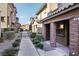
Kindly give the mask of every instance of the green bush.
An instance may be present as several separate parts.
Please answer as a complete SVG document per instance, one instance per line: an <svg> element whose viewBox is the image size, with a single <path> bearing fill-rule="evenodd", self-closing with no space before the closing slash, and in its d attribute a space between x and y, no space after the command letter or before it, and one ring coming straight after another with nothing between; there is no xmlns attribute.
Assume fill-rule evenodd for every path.
<svg viewBox="0 0 79 59"><path fill-rule="evenodd" d="M9 31L11 30L8 28L4 28L4 32Z"/></svg>
<svg viewBox="0 0 79 59"><path fill-rule="evenodd" d="M15 56L19 50L19 49L10 48L3 51L5 52L2 52L2 55L5 56Z"/></svg>
<svg viewBox="0 0 79 59"><path fill-rule="evenodd" d="M17 33L21 30L18 29L16 29L15 32Z"/></svg>
<svg viewBox="0 0 79 59"><path fill-rule="evenodd" d="M41 36L37 35L36 36L36 37L32 39L34 40L32 40L34 44L36 44L42 41L42 40Z"/></svg>
<svg viewBox="0 0 79 59"><path fill-rule="evenodd" d="M35 38L41 42L42 40L42 39L41 35L36 35L36 37Z"/></svg>
<svg viewBox="0 0 79 59"><path fill-rule="evenodd" d="M19 42L22 41L20 40L22 39L18 39L14 41Z"/></svg>
<svg viewBox="0 0 79 59"><path fill-rule="evenodd" d="M31 34L31 38L35 38L36 34L37 33L32 32Z"/></svg>
<svg viewBox="0 0 79 59"><path fill-rule="evenodd" d="M33 38L32 42L34 43L32 44L36 44L40 42L41 41L36 38Z"/></svg>
<svg viewBox="0 0 79 59"><path fill-rule="evenodd" d="M11 45L14 47L20 46L19 45L20 43L20 39L19 39L15 40L15 42Z"/></svg>
<svg viewBox="0 0 79 59"><path fill-rule="evenodd" d="M41 49L43 49L43 44L39 43L37 44L35 44L35 46Z"/></svg>

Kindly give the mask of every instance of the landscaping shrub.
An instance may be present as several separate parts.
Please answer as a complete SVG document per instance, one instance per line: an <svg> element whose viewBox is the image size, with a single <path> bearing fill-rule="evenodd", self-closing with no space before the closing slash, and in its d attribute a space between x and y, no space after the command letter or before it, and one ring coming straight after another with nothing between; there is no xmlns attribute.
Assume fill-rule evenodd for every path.
<svg viewBox="0 0 79 59"><path fill-rule="evenodd" d="M35 38L36 34L37 33L32 32L31 34L31 38Z"/></svg>
<svg viewBox="0 0 79 59"><path fill-rule="evenodd" d="M20 49L9 48L10 49L5 49L3 53L2 51L2 55L5 56L15 56L19 50Z"/></svg>
<svg viewBox="0 0 79 59"><path fill-rule="evenodd" d="M32 44L36 44L40 42L41 41L36 38L33 38L32 42L34 43Z"/></svg>
<svg viewBox="0 0 79 59"><path fill-rule="evenodd" d="M43 49L43 44L39 43L37 44L35 44L35 46L41 49Z"/></svg>
<svg viewBox="0 0 79 59"><path fill-rule="evenodd" d="M19 42L22 41L20 40L22 39L18 39L14 41Z"/></svg>
<svg viewBox="0 0 79 59"><path fill-rule="evenodd" d="M15 32L13 31L7 31L6 33L5 31L6 36L7 37L5 38L10 40L14 38L15 36Z"/></svg>
<svg viewBox="0 0 79 59"><path fill-rule="evenodd" d="M14 47L20 46L19 45L20 43L20 39L19 39L15 40L15 42L11 45Z"/></svg>
<svg viewBox="0 0 79 59"><path fill-rule="evenodd" d="M35 38L32 39L34 40L32 40L34 44L36 44L42 41L42 37L38 35L37 34Z"/></svg>
<svg viewBox="0 0 79 59"><path fill-rule="evenodd" d="M40 35L36 35L36 37L35 38L41 42L42 40L42 36Z"/></svg>
<svg viewBox="0 0 79 59"><path fill-rule="evenodd" d="M4 28L4 32L9 31L11 30L8 28Z"/></svg>
<svg viewBox="0 0 79 59"><path fill-rule="evenodd" d="M16 29L15 32L18 33L19 31L19 29Z"/></svg>
<svg viewBox="0 0 79 59"><path fill-rule="evenodd" d="M41 44L42 38L40 35L36 35L35 38L32 39L32 41L36 48L37 46L38 48L43 49L43 44Z"/></svg>

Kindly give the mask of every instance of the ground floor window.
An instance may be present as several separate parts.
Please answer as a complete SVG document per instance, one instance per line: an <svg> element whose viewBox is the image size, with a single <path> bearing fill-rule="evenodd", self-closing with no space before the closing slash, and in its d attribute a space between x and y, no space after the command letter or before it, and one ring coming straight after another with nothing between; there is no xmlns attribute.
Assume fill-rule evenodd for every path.
<svg viewBox="0 0 79 59"><path fill-rule="evenodd" d="M61 45L69 46L69 20L62 20L64 21L60 21L55 23L56 25L56 38L57 42L63 44Z"/></svg>

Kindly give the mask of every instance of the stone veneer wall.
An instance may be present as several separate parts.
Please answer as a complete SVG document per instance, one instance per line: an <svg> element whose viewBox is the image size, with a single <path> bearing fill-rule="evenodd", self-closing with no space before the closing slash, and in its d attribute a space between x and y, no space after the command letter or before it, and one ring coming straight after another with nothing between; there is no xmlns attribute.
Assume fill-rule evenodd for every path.
<svg viewBox="0 0 79 59"><path fill-rule="evenodd" d="M79 18L78 17L74 17L70 19L70 53L68 54L72 55L77 56L79 55Z"/></svg>

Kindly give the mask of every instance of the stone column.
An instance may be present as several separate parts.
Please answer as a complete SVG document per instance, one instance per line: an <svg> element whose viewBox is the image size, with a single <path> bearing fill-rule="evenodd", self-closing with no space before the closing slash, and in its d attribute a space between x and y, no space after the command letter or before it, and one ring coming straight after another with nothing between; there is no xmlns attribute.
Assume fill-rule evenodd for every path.
<svg viewBox="0 0 79 59"><path fill-rule="evenodd" d="M50 43L52 47L55 47L56 45L56 28L55 23L50 23Z"/></svg>
<svg viewBox="0 0 79 59"><path fill-rule="evenodd" d="M44 39L45 41L46 39L46 29L45 24L42 24L42 35Z"/></svg>
<svg viewBox="0 0 79 59"><path fill-rule="evenodd" d="M74 56L78 56L79 54L79 17L74 17L69 20L70 24L70 45L69 48L70 46L70 51L69 55Z"/></svg>

